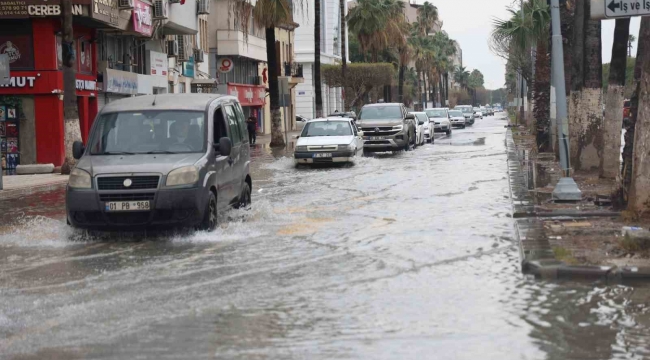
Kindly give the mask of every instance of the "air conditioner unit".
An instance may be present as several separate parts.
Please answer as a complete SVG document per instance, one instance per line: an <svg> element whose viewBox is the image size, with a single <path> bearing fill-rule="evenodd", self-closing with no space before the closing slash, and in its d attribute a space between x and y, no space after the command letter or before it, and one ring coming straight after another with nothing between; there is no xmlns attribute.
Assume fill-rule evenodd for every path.
<svg viewBox="0 0 650 360"><path fill-rule="evenodd" d="M167 43L167 53L168 57L177 57L179 53L179 48L178 44L176 40L168 40Z"/></svg>
<svg viewBox="0 0 650 360"><path fill-rule="evenodd" d="M177 61L188 61L190 56L192 56L191 51L188 51L188 43L186 37L183 35L177 35L178 51Z"/></svg>
<svg viewBox="0 0 650 360"><path fill-rule="evenodd" d="M134 7L134 0L119 0L118 3L118 7L121 9L133 9Z"/></svg>
<svg viewBox="0 0 650 360"><path fill-rule="evenodd" d="M198 63L203 63L204 61L204 54L202 50L200 49L194 49L193 54L194 52L194 61Z"/></svg>
<svg viewBox="0 0 650 360"><path fill-rule="evenodd" d="M210 12L210 4L211 0L198 0L197 3L197 14L209 14Z"/></svg>
<svg viewBox="0 0 650 360"><path fill-rule="evenodd" d="M164 19L168 19L168 11L167 0L154 0L153 19L159 20Z"/></svg>

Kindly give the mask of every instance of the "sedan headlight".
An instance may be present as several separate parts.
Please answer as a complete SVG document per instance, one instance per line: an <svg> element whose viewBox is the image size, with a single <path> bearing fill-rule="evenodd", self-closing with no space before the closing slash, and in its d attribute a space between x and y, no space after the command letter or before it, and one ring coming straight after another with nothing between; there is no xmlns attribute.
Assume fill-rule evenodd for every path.
<svg viewBox="0 0 650 360"><path fill-rule="evenodd" d="M170 186L189 185L193 184L197 182L199 178L199 173L198 169L194 166L187 166L176 169L172 171L168 174L166 182L166 186Z"/></svg>
<svg viewBox="0 0 650 360"><path fill-rule="evenodd" d="M352 144L348 144L344 145L338 145L338 150L341 151L348 151L353 149L353 148Z"/></svg>
<svg viewBox="0 0 650 360"><path fill-rule="evenodd" d="M80 169L76 168L71 171L69 178L69 182L68 184L71 188L82 189L90 189L92 182L91 177L89 173Z"/></svg>
<svg viewBox="0 0 650 360"><path fill-rule="evenodd" d="M307 146L296 146L295 151L296 152L306 152L308 151Z"/></svg>

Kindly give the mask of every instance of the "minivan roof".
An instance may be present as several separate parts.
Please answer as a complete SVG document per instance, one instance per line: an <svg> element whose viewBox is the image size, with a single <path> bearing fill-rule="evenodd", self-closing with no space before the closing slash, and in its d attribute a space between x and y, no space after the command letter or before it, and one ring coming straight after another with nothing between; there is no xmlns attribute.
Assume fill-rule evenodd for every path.
<svg viewBox="0 0 650 360"><path fill-rule="evenodd" d="M108 104L101 110L102 113L128 111L165 110L177 110L200 111L205 111L208 104L215 99L224 98L232 100L236 100L234 96L215 94L204 94L187 93L183 94L164 94L139 96L122 99ZM155 105L151 105L154 103L155 98Z"/></svg>

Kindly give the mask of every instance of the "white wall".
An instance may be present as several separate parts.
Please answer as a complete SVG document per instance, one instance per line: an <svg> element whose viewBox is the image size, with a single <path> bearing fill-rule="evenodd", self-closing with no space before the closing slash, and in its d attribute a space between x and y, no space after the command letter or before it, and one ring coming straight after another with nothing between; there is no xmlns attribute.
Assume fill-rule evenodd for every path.
<svg viewBox="0 0 650 360"><path fill-rule="evenodd" d="M165 23L164 34L185 34L189 35L196 34L198 26L197 15L197 5L196 0L186 0L182 6L180 3L174 4L169 4L169 18Z"/></svg>

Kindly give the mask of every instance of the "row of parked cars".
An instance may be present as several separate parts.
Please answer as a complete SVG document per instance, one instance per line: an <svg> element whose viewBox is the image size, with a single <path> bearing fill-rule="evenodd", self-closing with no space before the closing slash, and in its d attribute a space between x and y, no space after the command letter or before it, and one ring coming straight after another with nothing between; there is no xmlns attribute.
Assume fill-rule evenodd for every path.
<svg viewBox="0 0 650 360"><path fill-rule="evenodd" d="M452 111L448 108L434 108L419 112L411 112L402 104L396 103L365 104L358 117L353 113L334 113L325 118L305 121L302 132L297 138L294 159L296 164L340 163L351 162L365 153L406 151L428 143L435 143L434 133L444 133L451 135L454 127L461 128L473 125L477 119L490 114L487 110L483 113L468 105L457 106Z"/></svg>

